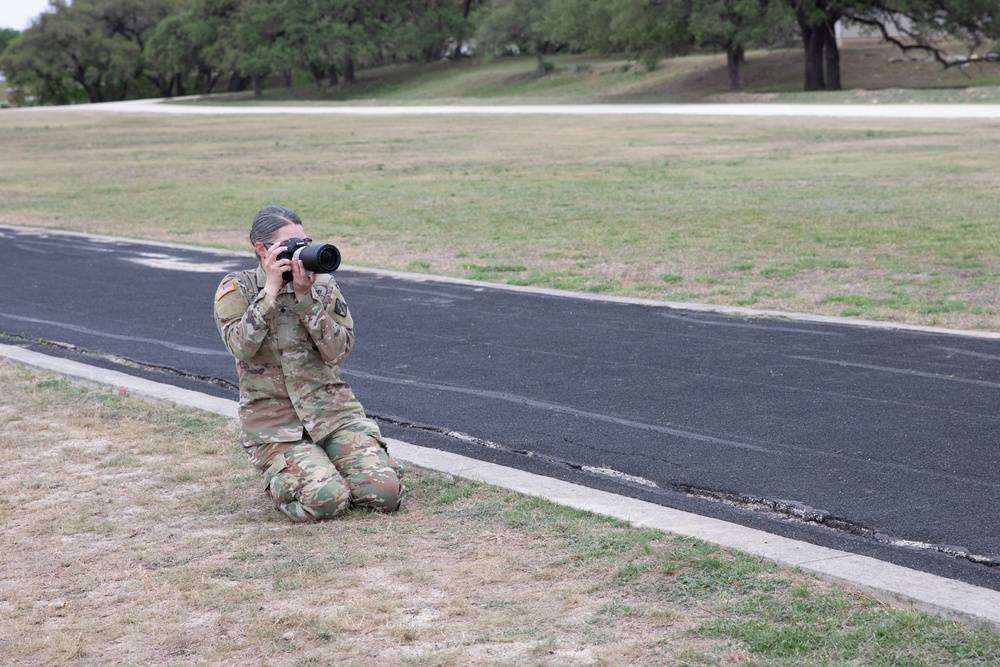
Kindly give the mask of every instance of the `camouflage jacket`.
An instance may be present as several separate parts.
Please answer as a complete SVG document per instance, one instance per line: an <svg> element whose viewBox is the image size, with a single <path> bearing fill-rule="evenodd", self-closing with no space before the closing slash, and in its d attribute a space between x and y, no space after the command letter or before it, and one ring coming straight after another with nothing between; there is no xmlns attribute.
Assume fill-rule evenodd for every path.
<svg viewBox="0 0 1000 667"><path fill-rule="evenodd" d="M339 364L347 357L354 343L353 320L335 280L328 274L319 274L309 294L297 303L289 282L274 299L263 291L266 279L263 268L258 269L231 273L224 278L216 292L214 312L217 326L228 350L235 357L240 383L239 409L243 446L248 448L267 443L296 441L307 435L315 442L319 442L343 424L365 415L349 385L340 378Z"/></svg>

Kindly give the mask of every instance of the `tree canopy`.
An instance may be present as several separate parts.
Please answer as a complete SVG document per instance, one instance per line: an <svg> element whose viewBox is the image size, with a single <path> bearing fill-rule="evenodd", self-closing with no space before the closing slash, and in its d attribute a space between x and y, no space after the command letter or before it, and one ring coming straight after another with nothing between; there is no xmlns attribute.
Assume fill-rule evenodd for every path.
<svg viewBox="0 0 1000 667"><path fill-rule="evenodd" d="M730 87L738 90L744 51L770 44L777 35L797 34L803 53L805 90L840 89L840 64L834 26L843 19L862 26L905 50L922 49L947 68L971 61L998 60L990 48L1000 36L1000 0L71 0L49 0L49 7L23 32L0 30L0 69L21 103L55 104L252 89L259 95L266 80L275 76L290 86L298 73L313 80L318 88L350 86L363 69L389 63L426 62L473 53L487 58L511 52L535 54L538 76L546 75L545 55L556 51L609 53L624 52L653 68L664 58L696 51L726 53Z"/></svg>

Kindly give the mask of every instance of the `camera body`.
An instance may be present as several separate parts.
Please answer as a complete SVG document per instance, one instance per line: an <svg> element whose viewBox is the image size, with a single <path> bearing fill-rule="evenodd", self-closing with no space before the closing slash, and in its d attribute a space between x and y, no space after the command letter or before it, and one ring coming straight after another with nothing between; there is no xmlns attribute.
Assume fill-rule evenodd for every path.
<svg viewBox="0 0 1000 667"><path fill-rule="evenodd" d="M311 244L305 239L294 237L287 240L284 244L285 250L278 255L278 259L301 259L306 270L316 273L331 273L337 270L341 262L341 253L337 247L327 243ZM287 282L293 279L292 271L283 272L283 280Z"/></svg>

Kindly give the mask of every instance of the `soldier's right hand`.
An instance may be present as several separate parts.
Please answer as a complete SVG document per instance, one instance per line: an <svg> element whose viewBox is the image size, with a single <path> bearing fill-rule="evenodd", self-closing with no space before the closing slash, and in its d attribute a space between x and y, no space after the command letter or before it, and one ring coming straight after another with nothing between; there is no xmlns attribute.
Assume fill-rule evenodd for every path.
<svg viewBox="0 0 1000 667"><path fill-rule="evenodd" d="M291 260L287 259L279 259L278 257L285 249L284 243L275 243L267 250L267 254L262 259L262 267L266 275L266 281L264 289L272 298L276 298L279 291L284 283L283 278L283 273L287 271L291 271Z"/></svg>

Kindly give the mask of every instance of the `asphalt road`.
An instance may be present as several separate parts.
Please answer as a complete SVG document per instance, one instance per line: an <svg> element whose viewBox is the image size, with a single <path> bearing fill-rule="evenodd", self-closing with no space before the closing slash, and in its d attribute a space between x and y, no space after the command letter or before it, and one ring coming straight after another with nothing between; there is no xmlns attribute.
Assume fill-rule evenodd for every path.
<svg viewBox="0 0 1000 667"><path fill-rule="evenodd" d="M352 269L336 274L354 315L358 342L342 371L367 409L390 436L881 559L1000 591L1000 466L998 462L1000 351L996 339L770 318L754 318L507 290L479 285L405 279ZM252 257L48 232L0 229L0 341L235 399L236 372L212 321L212 294L225 271L254 265Z"/></svg>

